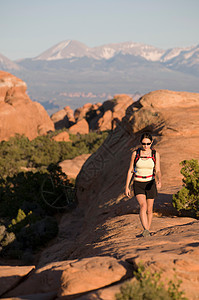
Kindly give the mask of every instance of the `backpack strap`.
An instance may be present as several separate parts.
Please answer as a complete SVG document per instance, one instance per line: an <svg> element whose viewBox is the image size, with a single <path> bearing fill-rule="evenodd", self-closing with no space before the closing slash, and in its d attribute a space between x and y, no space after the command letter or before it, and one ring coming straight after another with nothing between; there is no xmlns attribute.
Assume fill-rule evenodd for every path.
<svg viewBox="0 0 199 300"><path fill-rule="evenodd" d="M136 153L134 161L134 167L132 173L135 173L135 167L137 162L140 157L140 153L141 149L139 147L137 150L136 148ZM156 150L154 149L152 149L152 156L148 158L152 158L153 162L154 160L154 164L153 175L151 176L155 176L155 172L156 160ZM150 175L149 177L151 177Z"/></svg>
<svg viewBox="0 0 199 300"><path fill-rule="evenodd" d="M156 150L154 149L152 149L152 158L154 162L155 165L156 163Z"/></svg>
<svg viewBox="0 0 199 300"><path fill-rule="evenodd" d="M152 149L152 158L154 162L154 166L153 173L155 177L156 169L155 171L156 163L156 150L154 149Z"/></svg>
<svg viewBox="0 0 199 300"><path fill-rule="evenodd" d="M137 162L140 157L140 150L141 150L139 147L137 150L136 148L136 153L134 161L133 172L135 172L135 167Z"/></svg>

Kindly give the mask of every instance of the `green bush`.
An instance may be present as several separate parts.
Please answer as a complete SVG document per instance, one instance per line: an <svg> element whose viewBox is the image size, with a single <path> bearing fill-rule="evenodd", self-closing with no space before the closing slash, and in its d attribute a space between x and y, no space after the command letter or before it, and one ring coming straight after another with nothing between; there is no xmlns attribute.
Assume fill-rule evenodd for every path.
<svg viewBox="0 0 199 300"><path fill-rule="evenodd" d="M48 199L50 203L55 200L58 195L63 194L59 201L59 207L65 207L67 204L67 200L65 196L64 198L64 193L67 187L74 188L73 184L71 183L66 174L61 171L61 167L51 164L45 173L37 172L36 173L30 172L21 172L16 174L12 177L8 177L0 180L0 217L8 217L9 219L13 219L17 218L18 211L21 209L27 214L31 211L36 214L42 216L46 214L53 214L58 212L48 204ZM45 194L45 198L47 201L45 202L43 197L41 188L44 182L51 184L46 187L50 192L52 187L52 183L54 189L51 193ZM75 193L73 193L73 198L70 199L70 202L75 204Z"/></svg>
<svg viewBox="0 0 199 300"><path fill-rule="evenodd" d="M12 258L32 257L32 252L36 251L56 235L58 231L58 225L55 216L56 212L61 212L74 208L77 204L75 192L75 182L70 181L57 164L66 159L71 159L83 153L93 153L103 143L109 132L97 133L92 133L85 135L70 135L71 142L57 142L51 139L55 132L44 136L40 136L30 142L28 137L17 135L9 140L0 142L0 255L5 255Z"/></svg>
<svg viewBox="0 0 199 300"><path fill-rule="evenodd" d="M47 216L40 220L33 223L27 221L27 226L21 226L20 230L19 227L16 233L10 232L5 231L4 238L0 242L0 249L2 247L1 256L5 257L16 258L20 259L23 258L23 253L28 251L33 254L37 250L44 246L49 241L57 235L58 231L58 225L56 219L51 216Z"/></svg>
<svg viewBox="0 0 199 300"><path fill-rule="evenodd" d="M116 300L173 300L188 300L182 295L185 294L181 291L179 289L181 283L179 280L176 284L173 280L168 282L168 288L165 288L164 283L160 282L161 274L157 272L153 273L149 270L145 270L144 265L139 265L138 270L134 272L135 280L133 281L127 281L120 287L120 292L115 295Z"/></svg>
<svg viewBox="0 0 199 300"><path fill-rule="evenodd" d="M61 161L68 159L71 159L79 155L84 154L91 153L95 152L104 141L108 135L108 131L100 133L92 132L88 134L82 135L70 135L71 142L57 142L52 139L52 133L45 136L40 136L31 141L27 137L23 136L17 135L13 137L8 141L4 141L0 142L0 177L4 177L11 176L20 172L22 167L27 168L35 169L37 171L41 171L46 170L47 166L52 163L56 164Z"/></svg>
<svg viewBox="0 0 199 300"><path fill-rule="evenodd" d="M181 214L185 211L189 211L189 212L194 214L198 219L199 215L199 164L197 160L193 159L189 160L185 160L180 163L183 166L181 170L181 174L184 176L183 181L183 185L182 189L175 194L173 196L173 205Z"/></svg>
<svg viewBox="0 0 199 300"><path fill-rule="evenodd" d="M55 217L54 216L57 212L67 208L68 210L76 206L76 202L75 193L73 184L68 180L67 175L62 172L59 166L51 164L45 173L21 172L11 177L1 179L0 191L1 195L0 202L0 214L2 226L0 226L0 252L1 256L6 256L12 258L22 258L24 252L26 257L46 244L50 240L55 237L58 231L58 225ZM47 190L44 201L41 188L44 182L51 184L46 186ZM70 193L70 198L66 196L67 189L74 191L73 193ZM52 206L57 198L56 205ZM31 252L27 255L27 251Z"/></svg>

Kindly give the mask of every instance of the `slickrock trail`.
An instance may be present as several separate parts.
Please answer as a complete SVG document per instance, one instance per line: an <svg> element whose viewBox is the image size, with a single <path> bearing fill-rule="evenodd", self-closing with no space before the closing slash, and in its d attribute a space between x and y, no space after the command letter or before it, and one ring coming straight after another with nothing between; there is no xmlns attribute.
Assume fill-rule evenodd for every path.
<svg viewBox="0 0 199 300"><path fill-rule="evenodd" d="M177 217L177 213L172 206L172 194L181 188L182 180L179 163L183 160L192 158L199 159L199 94L165 91L156 91L146 95L127 108L126 115L96 152L87 159L77 177L77 194L79 205L71 214L64 214L60 222L58 238L51 245L42 252L36 264L36 269L20 284L3 294L3 298L31 294L38 299L70 299L91 300L98 299L111 300L123 282L127 279L132 277L135 266L141 261L154 270L161 271L163 280L174 279L174 274L183 281L180 289L184 290L188 299L199 299L199 221L195 219L186 217ZM155 137L155 147L160 153L163 186L154 204L154 216L151 230L153 236L144 238L140 236L142 230L139 219L138 206L134 197L130 199L124 195L125 182L132 150L138 146L140 133L146 130L151 130Z"/></svg>

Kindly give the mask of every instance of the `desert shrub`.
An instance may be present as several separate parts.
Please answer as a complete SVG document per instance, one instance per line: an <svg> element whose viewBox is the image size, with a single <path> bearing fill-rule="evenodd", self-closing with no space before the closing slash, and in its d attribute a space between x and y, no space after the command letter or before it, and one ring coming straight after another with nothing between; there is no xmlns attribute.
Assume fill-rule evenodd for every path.
<svg viewBox="0 0 199 300"><path fill-rule="evenodd" d="M84 135L70 135L71 142L57 142L51 139L52 137L52 132L45 136L40 136L31 141L27 137L23 136L17 135L13 137L8 141L4 141L0 142L0 177L11 176L20 172L22 167L26 168L30 168L42 171L46 169L49 164L51 163L55 164L66 159L71 159L79 155L84 154L91 153L95 152L104 141L107 136L108 136L108 132L98 133L92 132Z"/></svg>
<svg viewBox="0 0 199 300"><path fill-rule="evenodd" d="M199 215L199 164L197 160L193 159L189 160L185 160L180 163L183 166L181 170L181 174L184 176L183 179L183 185L182 189L175 194L173 196L173 205L182 215L185 211L189 211L189 212L194 214L198 219Z"/></svg>
<svg viewBox="0 0 199 300"><path fill-rule="evenodd" d="M79 135L81 134L75 135L70 135L70 140L71 138L74 147L78 148L80 144L80 143L84 143L86 147L88 152L86 153L91 153L95 152L104 141L107 137L109 133L109 131L104 131L99 133L95 132L90 132L89 134Z"/></svg>
<svg viewBox="0 0 199 300"><path fill-rule="evenodd" d="M26 217L22 220L25 220L26 226L18 227L17 231L13 232L9 232L6 230L3 238L0 242L1 256L6 257L15 258L19 258L19 259L23 258L23 254L27 252L27 251L33 254L34 252L42 247L50 240L56 236L58 232L58 225L56 219L51 216L47 216L44 218L33 223L30 222L30 218Z"/></svg>
<svg viewBox="0 0 199 300"><path fill-rule="evenodd" d="M74 191L74 186L68 179L66 174L61 171L61 167L51 164L45 173L37 172L21 172L11 177L1 179L0 190L0 215L1 219L0 234L0 254L12 258L23 258L23 253L35 251L46 244L50 240L55 237L58 231L58 225L55 217L54 216L57 212L67 208L69 210L76 206L75 197L75 193L70 193L70 199L66 196L67 189ZM45 196L45 202L42 196L42 192L41 187L44 182L50 182L51 186L47 186L47 192ZM58 207L50 205L58 199L56 204ZM53 183L53 190L51 189Z"/></svg>
<svg viewBox="0 0 199 300"><path fill-rule="evenodd" d="M54 199L64 191L65 191L65 187L74 187L68 178L66 174L62 172L61 168L55 164L50 164L46 172L38 172L34 173L30 171L28 172L21 172L13 176L9 176L6 178L1 178L0 183L0 217L7 217L11 219L16 218L20 208L23 209L26 214L31 211L40 216L44 216L46 214L53 214L57 212L48 205L47 205L42 196L41 189L42 185L44 181L53 183L54 187L54 191L53 194L46 194L45 197L49 197L49 203ZM59 201L59 206L66 206L66 197L61 197ZM75 203L75 194L73 194L74 198L70 201Z"/></svg>
<svg viewBox="0 0 199 300"><path fill-rule="evenodd" d="M71 182L58 165L58 162L67 159L71 159L78 155L85 153L91 153L99 147L109 133L96 134L98 133L93 133L86 135L71 135L72 142L57 142L51 139L54 133L44 136L40 136L31 141L24 136L17 135L9 140L0 142L0 255L7 255L14 258L22 257L25 253L31 256L33 251L37 250L56 235L58 230L57 223L55 216L57 212L69 211L77 205L74 186L75 182ZM30 169L22 172L22 167Z"/></svg>
<svg viewBox="0 0 199 300"><path fill-rule="evenodd" d="M160 282L161 277L161 273L155 272L153 273L149 270L145 270L144 265L139 265L138 270L134 273L135 279L132 281L127 281L120 287L120 292L115 295L116 300L173 300L188 300L182 295L185 294L181 291L179 289L181 282L179 281L176 282L172 280L168 282L168 287L167 289L161 281Z"/></svg>

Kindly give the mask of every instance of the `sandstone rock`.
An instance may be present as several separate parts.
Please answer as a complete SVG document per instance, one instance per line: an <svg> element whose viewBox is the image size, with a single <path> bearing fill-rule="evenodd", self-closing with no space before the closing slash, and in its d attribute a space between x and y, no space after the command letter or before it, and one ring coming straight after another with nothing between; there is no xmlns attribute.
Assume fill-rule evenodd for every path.
<svg viewBox="0 0 199 300"><path fill-rule="evenodd" d="M129 264L107 256L109 257L99 257L85 258L81 260L73 260L56 262L48 265L35 271L33 275L14 289L6 294L5 297L14 297L31 294L48 293L56 292L60 289L59 295L62 296L81 293L119 281L122 278L128 277L132 274L130 265Z"/></svg>
<svg viewBox="0 0 199 300"><path fill-rule="evenodd" d="M54 124L56 129L68 128L75 123L74 113L72 109L68 106L67 106L63 109L61 110L53 114L52 113L51 120L52 120Z"/></svg>
<svg viewBox="0 0 199 300"><path fill-rule="evenodd" d="M58 134L57 135L52 137L52 139L59 142L59 141L63 141L67 142L71 140L70 139L68 132L64 131L65 132L62 132Z"/></svg>
<svg viewBox="0 0 199 300"><path fill-rule="evenodd" d="M74 113L74 115L76 122L77 122L83 119L84 118L85 118L87 112L91 109L93 105L90 103L86 103L83 107L77 108Z"/></svg>
<svg viewBox="0 0 199 300"><path fill-rule="evenodd" d="M2 295L9 290L13 288L20 282L22 278L29 274L35 267L36 266L0 266L0 296Z"/></svg>
<svg viewBox="0 0 199 300"><path fill-rule="evenodd" d="M97 103L95 104L87 103L82 107L76 109L74 113L74 118L77 124L80 120L86 119L89 124L89 128L92 130L98 130L102 131L107 130L111 130L113 127L113 120L121 121L121 120L125 115L127 107L134 102L132 98L124 94L119 95L115 95L112 100L108 100L103 103ZM55 124L55 128L58 129L65 127L70 128L73 124L69 122L68 114L66 114L66 108L52 115L51 118Z"/></svg>
<svg viewBox="0 0 199 300"><path fill-rule="evenodd" d="M39 135L45 134L49 131L54 131L54 125L47 113L41 104L31 101L26 92L26 85L23 81L12 75L6 72L0 71L0 140L8 140L12 136L16 134L23 134L29 138L29 139L33 139Z"/></svg>
<svg viewBox="0 0 199 300"><path fill-rule="evenodd" d="M125 115L126 113L126 109L133 103L134 103L133 99L127 95L123 94L119 95L115 95L113 99L105 101L96 112L96 116L94 116L93 120L91 119L89 123L91 129L97 129L101 131L108 130L115 128L115 124L112 122L116 121L116 123L120 122Z"/></svg>
<svg viewBox="0 0 199 300"><path fill-rule="evenodd" d="M59 164L61 167L63 172L70 178L76 178L82 166L85 162L90 156L90 154L83 154L79 156L78 156L73 159L64 161Z"/></svg>
<svg viewBox="0 0 199 300"><path fill-rule="evenodd" d="M71 263L69 267L65 269L65 270L62 274L61 280L62 282L61 288L59 296L67 296L71 295L85 292L103 287L111 284L118 281L126 276L127 276L127 270L124 265L119 263L116 259L108 257L94 257L92 258L85 258L78 262ZM129 269L129 275L133 273Z"/></svg>
<svg viewBox="0 0 199 300"><path fill-rule="evenodd" d="M71 123L75 122L74 113L74 112L71 108L70 106L65 106L64 109L66 112L67 117L68 115L69 122L73 122Z"/></svg>
<svg viewBox="0 0 199 300"><path fill-rule="evenodd" d="M112 112L111 110L108 110L104 113L103 117L100 118L97 123L97 127L101 130L100 131L110 130L112 125L112 121L113 117L112 116Z"/></svg>
<svg viewBox="0 0 199 300"><path fill-rule="evenodd" d="M74 134L80 133L81 134L88 134L89 132L89 126L86 120L84 119L83 119L79 121L75 124L69 128L69 133Z"/></svg>

